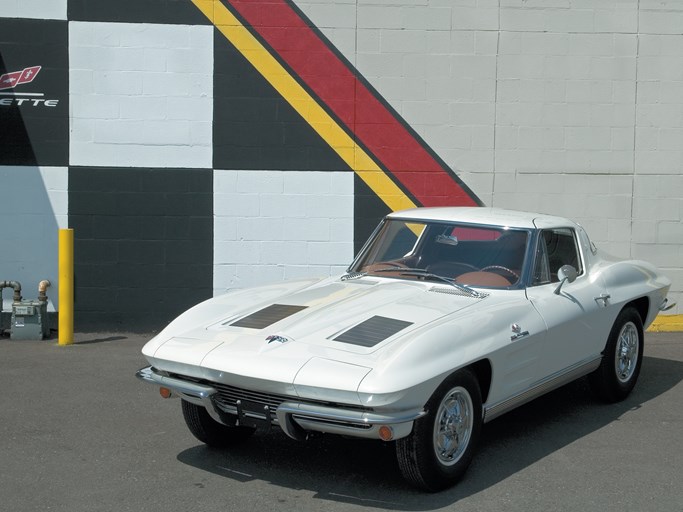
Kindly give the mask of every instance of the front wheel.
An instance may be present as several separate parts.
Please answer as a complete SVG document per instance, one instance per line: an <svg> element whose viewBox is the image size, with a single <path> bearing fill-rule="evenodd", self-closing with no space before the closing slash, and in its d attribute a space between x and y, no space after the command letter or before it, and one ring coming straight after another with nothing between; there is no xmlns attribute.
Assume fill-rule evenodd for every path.
<svg viewBox="0 0 683 512"><path fill-rule="evenodd" d="M463 476L473 457L481 430L482 420L482 400L478 381L471 371L465 369L459 371L444 381L431 397L426 406L427 415L416 421L412 432L408 437L400 439L396 442L396 451L399 467L405 479L420 489L431 492L439 491L453 485Z"/></svg>
<svg viewBox="0 0 683 512"><path fill-rule="evenodd" d="M212 447L224 447L240 443L245 440L253 434L255 429L251 427L237 426L228 426L215 421L209 414L204 407L182 400L182 410L184 419L191 433L200 441Z"/></svg>
<svg viewBox="0 0 683 512"><path fill-rule="evenodd" d="M634 308L626 308L620 312L613 326L608 339L600 367L589 376L589 383L594 394L606 402L617 402L625 399L634 388L640 372L643 354L643 329L641 317Z"/></svg>

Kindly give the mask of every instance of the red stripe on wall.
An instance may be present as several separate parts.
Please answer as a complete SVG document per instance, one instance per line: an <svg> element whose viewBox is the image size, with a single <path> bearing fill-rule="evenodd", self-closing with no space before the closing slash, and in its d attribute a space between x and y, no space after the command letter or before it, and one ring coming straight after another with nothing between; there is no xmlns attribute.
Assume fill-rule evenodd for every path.
<svg viewBox="0 0 683 512"><path fill-rule="evenodd" d="M422 206L470 206L479 204L475 195L460 183L455 175L429 152L422 141L409 131L403 123L359 78L358 73L339 57L289 2L285 0L226 0L238 15L259 34L262 38L356 138L382 165Z"/></svg>

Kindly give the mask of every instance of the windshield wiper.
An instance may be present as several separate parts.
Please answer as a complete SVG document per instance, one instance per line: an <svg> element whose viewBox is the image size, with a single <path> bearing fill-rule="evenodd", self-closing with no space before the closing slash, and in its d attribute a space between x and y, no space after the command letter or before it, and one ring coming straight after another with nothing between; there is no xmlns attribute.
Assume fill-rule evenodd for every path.
<svg viewBox="0 0 683 512"><path fill-rule="evenodd" d="M424 269L416 268L411 268L396 266L373 270L373 272L396 272L402 275L409 275L437 279L449 284L457 289L474 298L480 298L484 296L475 290L465 285L458 283L453 279L447 277L432 273Z"/></svg>
<svg viewBox="0 0 683 512"><path fill-rule="evenodd" d="M354 279L360 278L368 275L368 271L351 271L341 276L340 280L344 281ZM380 269L371 270L373 272L394 271L399 270L407 270L406 267L393 265ZM407 269L408 270L420 270L418 269Z"/></svg>

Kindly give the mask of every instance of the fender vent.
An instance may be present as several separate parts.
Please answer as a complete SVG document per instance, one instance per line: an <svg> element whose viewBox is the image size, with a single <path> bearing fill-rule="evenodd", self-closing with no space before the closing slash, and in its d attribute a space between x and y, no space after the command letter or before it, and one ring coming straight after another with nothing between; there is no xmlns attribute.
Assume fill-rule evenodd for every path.
<svg viewBox="0 0 683 512"><path fill-rule="evenodd" d="M230 324L231 326L255 329L263 329L306 308L308 306L286 305L274 304L242 318Z"/></svg>
<svg viewBox="0 0 683 512"><path fill-rule="evenodd" d="M367 347L372 347L387 339L395 334L411 325L413 323L380 316L375 316L353 327L335 338L334 341L342 342Z"/></svg>

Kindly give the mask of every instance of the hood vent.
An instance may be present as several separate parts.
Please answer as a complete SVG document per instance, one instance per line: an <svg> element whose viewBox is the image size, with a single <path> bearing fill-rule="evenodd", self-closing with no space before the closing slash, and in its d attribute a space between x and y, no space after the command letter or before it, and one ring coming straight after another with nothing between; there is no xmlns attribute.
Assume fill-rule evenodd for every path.
<svg viewBox="0 0 683 512"><path fill-rule="evenodd" d="M411 325L413 323L380 316L375 316L353 327L335 338L334 341L337 341L367 347L372 347L387 339L395 334Z"/></svg>
<svg viewBox="0 0 683 512"><path fill-rule="evenodd" d="M274 304L242 318L230 324L231 326L255 329L262 329L267 327L302 310L307 308L307 306L287 305Z"/></svg>

